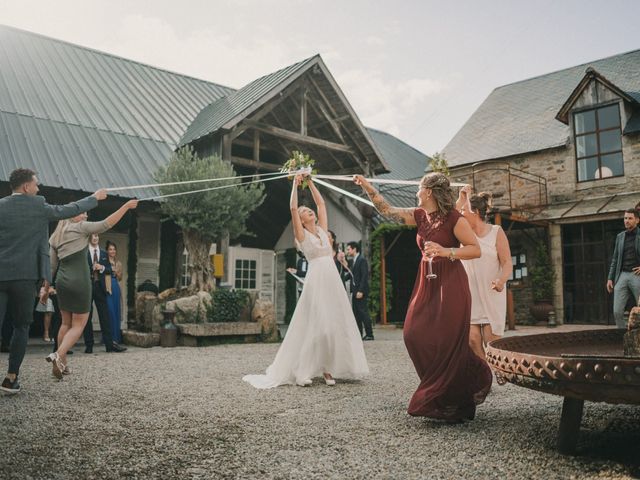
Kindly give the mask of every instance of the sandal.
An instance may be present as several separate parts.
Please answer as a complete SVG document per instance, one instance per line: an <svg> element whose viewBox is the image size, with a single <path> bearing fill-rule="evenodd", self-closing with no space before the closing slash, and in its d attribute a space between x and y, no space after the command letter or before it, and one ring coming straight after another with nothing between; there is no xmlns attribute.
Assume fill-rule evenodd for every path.
<svg viewBox="0 0 640 480"><path fill-rule="evenodd" d="M63 372L66 367L62 362L57 352L49 354L46 358L46 362L52 363L52 375L61 381L63 377Z"/></svg>

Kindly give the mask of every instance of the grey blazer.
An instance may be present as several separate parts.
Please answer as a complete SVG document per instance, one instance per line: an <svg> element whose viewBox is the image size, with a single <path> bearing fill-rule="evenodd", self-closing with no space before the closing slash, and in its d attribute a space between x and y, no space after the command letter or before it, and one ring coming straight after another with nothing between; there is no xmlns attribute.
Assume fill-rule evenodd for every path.
<svg viewBox="0 0 640 480"><path fill-rule="evenodd" d="M92 195L79 201L70 203L66 205L48 205L43 196L12 195L0 199L0 281L27 280L34 280L45 279L51 282L51 274L48 244L48 228L49 222L73 217L81 213L96 207L99 201Z"/></svg>
<svg viewBox="0 0 640 480"><path fill-rule="evenodd" d="M625 233L624 231L617 235L615 242L614 252L609 271L608 280L612 280L615 284L618 280L621 273L624 249ZM637 258L640 258L640 228L636 230L635 246Z"/></svg>

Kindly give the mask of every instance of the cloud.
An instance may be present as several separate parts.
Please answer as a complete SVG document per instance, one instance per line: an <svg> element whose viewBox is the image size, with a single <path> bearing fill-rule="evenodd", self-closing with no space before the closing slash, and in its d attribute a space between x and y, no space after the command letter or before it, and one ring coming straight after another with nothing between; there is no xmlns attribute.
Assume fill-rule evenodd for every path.
<svg viewBox="0 0 640 480"><path fill-rule="evenodd" d="M282 42L274 40L268 28L264 27L249 38L238 33L243 31L243 24L234 23L235 32L227 32L212 28L195 29L183 34L178 33L174 27L163 19L140 15L129 15L124 18L104 49L127 58L139 60L152 65L222 84L238 88L260 76L271 72L299 60L295 55L295 51Z"/></svg>
<svg viewBox="0 0 640 480"><path fill-rule="evenodd" d="M342 72L335 73L336 79L354 108L365 125L378 128L398 136L402 128L418 113L425 108L426 103L438 94L445 92L451 87L447 84L438 80L423 78L412 78L396 83L383 79L379 72L370 72L359 69L352 69Z"/></svg>

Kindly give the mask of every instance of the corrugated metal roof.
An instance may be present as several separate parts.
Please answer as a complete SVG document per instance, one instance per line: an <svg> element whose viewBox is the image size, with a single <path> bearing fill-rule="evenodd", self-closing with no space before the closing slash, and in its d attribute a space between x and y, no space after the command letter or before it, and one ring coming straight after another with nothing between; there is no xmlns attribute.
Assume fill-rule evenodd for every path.
<svg viewBox="0 0 640 480"><path fill-rule="evenodd" d="M90 192L100 187L121 186L152 183L152 174L164 164L182 139L193 138L217 129L268 100L269 94L297 78L297 73L305 71L316 62L325 71L320 56L314 56L259 79L238 90L160 69L109 54L10 27L0 25L0 181L6 181L11 171L18 166L35 168L43 185ZM390 178L406 178L410 175L420 176L424 156L391 135L363 129L362 135L377 138L369 148L377 156L376 150L384 150L381 160L395 166ZM127 191L124 195L145 198L150 191ZM352 111L346 103L344 111ZM355 117L351 120L360 125ZM327 79L332 80L326 70Z"/></svg>
<svg viewBox="0 0 640 480"><path fill-rule="evenodd" d="M443 151L450 166L469 164L481 161L506 157L565 145L570 134L568 126L555 119L556 115L574 89L583 78L588 67L593 68L631 97L640 102L640 50L636 50L507 85L495 89L450 141Z"/></svg>
<svg viewBox="0 0 640 480"><path fill-rule="evenodd" d="M276 87L288 85L297 78L296 74L303 71L319 57L317 55L272 73L256 79L244 87L218 100L201 111L187 130L179 142L181 146L187 144L221 128L238 117L242 117L252 112L271 98L267 94L274 91Z"/></svg>
<svg viewBox="0 0 640 480"><path fill-rule="evenodd" d="M164 164L187 127L204 107L234 90L217 84L170 72L129 60L10 27L0 26L0 112L2 120L0 127L0 150L1 180L7 180L12 167L33 165L39 172L43 184L75 190L92 191L108 183L117 183L121 186L148 182L158 166ZM87 167L87 173L80 171L83 165Z"/></svg>

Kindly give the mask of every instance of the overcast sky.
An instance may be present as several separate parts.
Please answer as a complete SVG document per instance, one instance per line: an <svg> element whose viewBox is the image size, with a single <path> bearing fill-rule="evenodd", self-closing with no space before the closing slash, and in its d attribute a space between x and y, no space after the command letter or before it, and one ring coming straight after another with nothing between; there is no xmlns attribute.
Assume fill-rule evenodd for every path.
<svg viewBox="0 0 640 480"><path fill-rule="evenodd" d="M428 155L442 149L494 87L623 52L640 48L638 25L640 1L545 0L447 0L180 0L0 0L0 22L236 88L259 77L319 52L365 125L391 132Z"/></svg>

